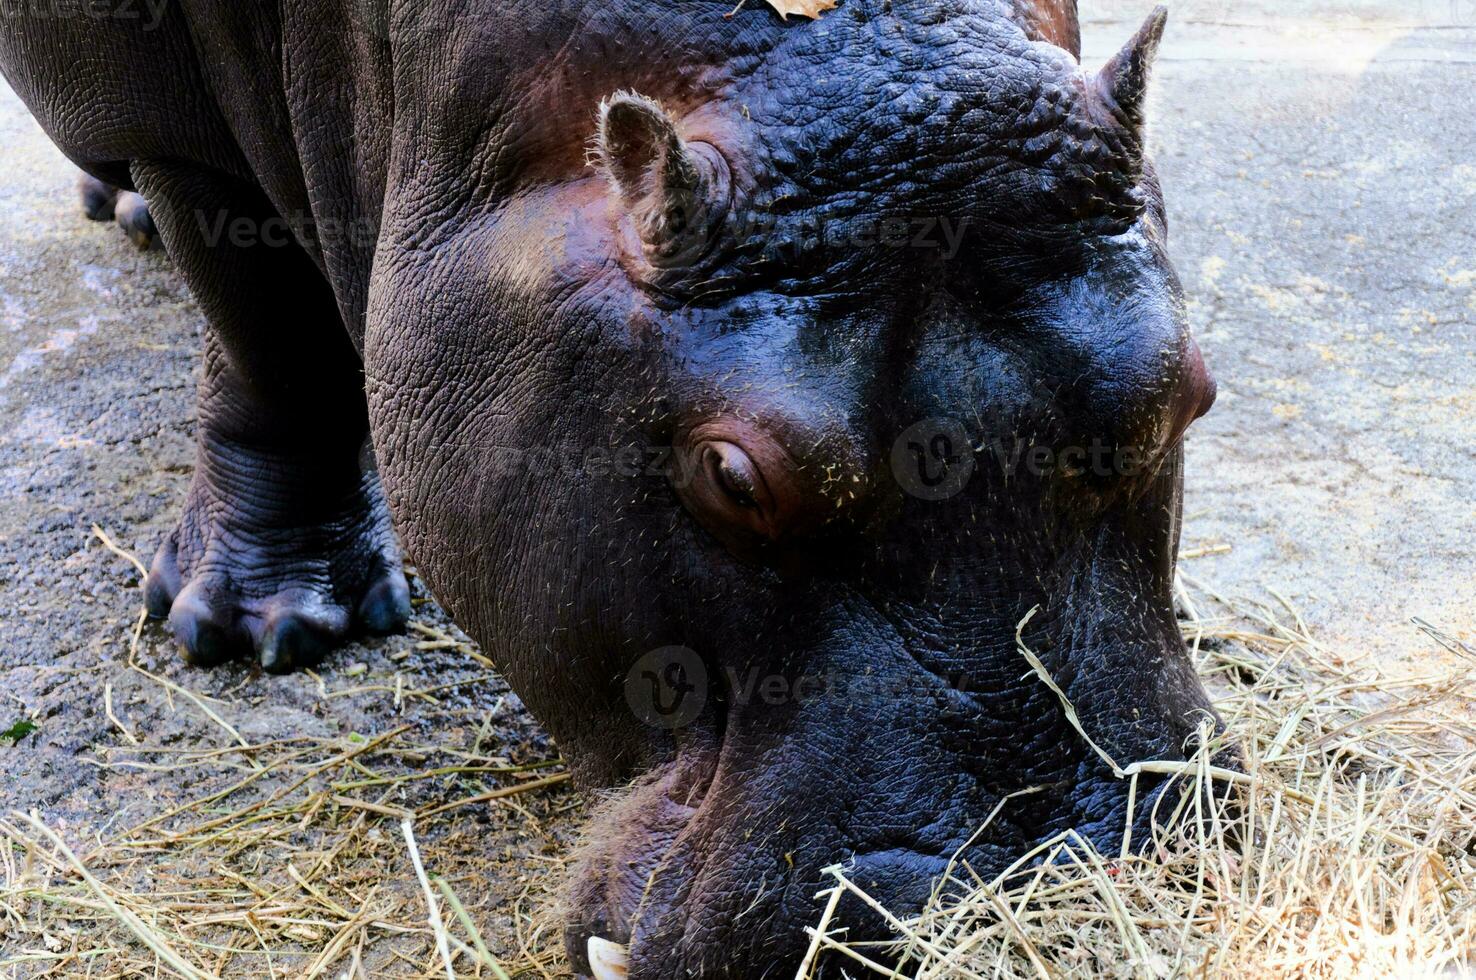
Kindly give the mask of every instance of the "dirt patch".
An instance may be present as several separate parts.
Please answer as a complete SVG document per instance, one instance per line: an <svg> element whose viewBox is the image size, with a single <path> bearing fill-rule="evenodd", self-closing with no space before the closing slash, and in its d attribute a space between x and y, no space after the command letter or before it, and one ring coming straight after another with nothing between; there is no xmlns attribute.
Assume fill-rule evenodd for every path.
<svg viewBox="0 0 1476 980"><path fill-rule="evenodd" d="M182 668L171 641L140 616L118 638L114 653L90 667L43 666L13 672L12 694L27 706L0 750L9 778L0 798L10 816L0 820L0 965L24 976L58 970L64 975L116 976L152 972L160 961L182 976L279 976L445 974L412 850L447 919L472 959L506 963L509 972L538 971L556 961L559 936L547 913L580 803L566 789L562 762L486 659L420 594L411 636L345 651L319 671L278 679L238 665L203 673Z"/></svg>
<svg viewBox="0 0 1476 980"><path fill-rule="evenodd" d="M310 674L271 678L242 663L202 672L183 665L164 629L149 623L136 638L140 572L93 533L93 525L145 562L175 522L191 470L199 314L162 252L137 253L114 226L89 224L79 215L68 167L7 89L0 85L0 139L7 171L0 185L0 499L0 736L0 770L0 879L0 976L152 975L157 957L108 905L128 909L197 969L226 976L299 976L320 960L338 976L356 960L368 975L413 976L440 961L398 813L417 815L413 831L428 876L450 885L492 953L514 965L528 943L544 940L532 918L557 877L559 856L577 821L578 803L564 785L538 782L560 771L557 751L489 664L415 584L415 629L406 636L344 647ZM47 835L55 832L102 885L100 893L81 880ZM439 807L504 790L523 792L428 815Z"/></svg>

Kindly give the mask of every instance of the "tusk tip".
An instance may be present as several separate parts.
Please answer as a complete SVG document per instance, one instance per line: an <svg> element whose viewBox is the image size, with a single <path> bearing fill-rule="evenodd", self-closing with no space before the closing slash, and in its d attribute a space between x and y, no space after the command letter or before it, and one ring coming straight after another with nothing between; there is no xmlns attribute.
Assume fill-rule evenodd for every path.
<svg viewBox="0 0 1476 980"><path fill-rule="evenodd" d="M628 952L625 946L597 937L591 936L587 944L587 953L593 980L624 980L628 971Z"/></svg>

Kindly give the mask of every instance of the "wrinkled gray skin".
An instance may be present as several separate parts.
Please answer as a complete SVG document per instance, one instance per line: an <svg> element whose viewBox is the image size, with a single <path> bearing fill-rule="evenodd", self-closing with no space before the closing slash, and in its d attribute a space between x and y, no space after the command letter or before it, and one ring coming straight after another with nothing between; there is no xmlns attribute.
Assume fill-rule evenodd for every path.
<svg viewBox="0 0 1476 980"><path fill-rule="evenodd" d="M272 671L298 667L352 630L397 630L409 611L393 526L438 598L492 654L592 787L631 785L596 818L569 894L568 944L578 966L591 934L629 945L631 977L784 975L799 960L824 866L845 859L875 896L907 909L1001 799L1015 792L966 855L984 873L1068 825L1110 846L1123 827L1127 788L1077 736L1016 649L1016 625L1039 606L1023 633L1116 761L1180 757L1208 709L1177 632L1169 593L1178 533L1180 436L1214 392L1184 323L1158 187L1141 150L1141 95L1161 16L1099 75L1078 67L1076 14L1064 0L849 0L817 22L781 20L759 2L636 2L285 0L267 6L180 0L159 19L8 16L0 66L60 147L108 188L136 189L208 318L197 469L179 528L155 558L147 597L197 663L254 651ZM911 492L892 447L915 422L955 418L976 446L973 476L951 497ZM652 678L626 673L649 650L691 649L711 679L701 711L679 728L644 723L626 700ZM1147 464L1103 472L1006 470L984 448L1002 439L1012 446L1139 448ZM872 228L886 219L952 222L953 247L814 229ZM926 437L898 457L935 469L969 453ZM658 465L583 466L613 448ZM848 908L854 939L884 929ZM783 695L800 678L823 679L821 694ZM745 681L778 678L765 697Z"/></svg>

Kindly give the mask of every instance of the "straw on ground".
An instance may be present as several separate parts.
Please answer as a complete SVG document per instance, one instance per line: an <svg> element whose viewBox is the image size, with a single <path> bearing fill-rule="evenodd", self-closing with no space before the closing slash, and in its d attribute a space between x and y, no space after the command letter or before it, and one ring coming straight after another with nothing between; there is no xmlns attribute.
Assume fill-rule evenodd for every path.
<svg viewBox="0 0 1476 980"><path fill-rule="evenodd" d="M989 977L1428 977L1471 968L1476 947L1476 678L1463 660L1428 655L1441 665L1399 672L1319 645L1289 600L1276 596L1282 611L1234 606L1221 598L1222 618L1201 620L1187 588L1180 589L1186 636L1229 730L1224 738L1205 738L1191 761L1119 766L1082 731L1068 700L1022 642L1022 657L1059 699L1078 731L1123 779L1147 772L1169 774L1179 785L1167 795L1185 809L1181 831L1158 830L1147 848L1127 847L1108 856L1070 829L1054 836L998 874L985 878L959 857L925 909L888 917L895 938L884 944L846 942L840 895L867 896L841 865L828 869L836 884L816 897L824 903L799 980L829 956L849 965L847 973L922 979ZM1227 738L1241 748L1245 771L1233 773L1210 764ZM1465 646L1420 622L1419 629L1459 655Z"/></svg>

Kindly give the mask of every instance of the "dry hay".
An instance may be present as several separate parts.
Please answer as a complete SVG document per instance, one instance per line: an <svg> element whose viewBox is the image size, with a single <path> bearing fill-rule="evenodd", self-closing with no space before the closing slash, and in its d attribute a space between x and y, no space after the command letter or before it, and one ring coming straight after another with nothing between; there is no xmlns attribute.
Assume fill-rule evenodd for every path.
<svg viewBox="0 0 1476 980"><path fill-rule="evenodd" d="M445 833L422 862L413 812L316 791L220 814L204 801L191 811L197 822L184 831L145 836L158 822L135 828L137 835L96 843L84 859L33 812L0 820L0 873L0 970L7 976L91 976L270 977L461 976L508 977L508 968L489 951L478 926L456 891L478 889L486 868L475 832ZM305 776L342 778L355 758L388 748L387 739L356 746L299 746L290 761L274 760L261 771L301 763L319 748L330 758L303 763ZM526 955L510 967L517 972L546 975L552 959L531 909L545 898L531 893L511 911L517 918ZM546 779L509 787L506 796L549 784ZM511 910L478 908L476 918L505 915ZM376 943L374 967L366 966L366 944ZM203 848L206 872L188 855ZM432 880L426 863L440 873Z"/></svg>
<svg viewBox="0 0 1476 980"><path fill-rule="evenodd" d="M1441 669L1403 672L1340 656L1312 640L1294 609L1241 611L1196 583L1196 594L1220 603L1222 616L1204 619L1182 589L1190 647L1246 760L1244 776L1209 766L1213 745L1178 770L1185 784L1220 791L1233 780L1243 805L1234 812L1210 802L1224 793L1186 792L1188 836L1160 834L1151 847L1104 854L1071 833L1057 836L987 882L960 860L925 912L892 918L906 963L895 970L878 965L875 946L847 943L835 911L843 894L865 895L838 865L802 976L823 959L854 977L1427 976L1470 955L1476 942L1476 733L1472 722L1469 649L1422 623L1426 638L1454 654ZM558 930L547 916L549 882L532 875L511 901L488 899L494 882L521 875L516 861L493 861L472 814L493 799L536 828L536 807L565 775L557 767L519 766L453 746L429 744L404 727L367 737L291 738L253 745L211 711L208 701L158 676L166 691L210 715L230 741L218 748L147 745L117 721L126 743L110 747L99 764L200 774L196 796L122 831L48 825L35 811L0 817L0 976L363 977L564 977ZM545 862L557 866L562 855L550 836ZM469 785L487 787L469 795L447 791ZM491 931L507 939L489 950Z"/></svg>
<svg viewBox="0 0 1476 980"><path fill-rule="evenodd" d="M176 976L199 980L218 977L471 977L546 976L556 957L541 910L549 904L545 884L529 881L511 906L487 905L485 884L489 873L508 875L508 864L491 861L479 823L461 817L474 805L495 801L518 808L518 798L555 786L568 778L556 765L530 767L418 741L407 725L374 737L296 738L223 749L139 747L131 766L166 765L187 780L191 770L232 760L237 777L121 832L68 843L34 811L0 818L0 976ZM489 950L481 932L487 923L513 916L520 949L515 961L502 962ZM460 799L445 800L436 789L449 778L501 785ZM536 824L537 816L519 807L523 819ZM407 797L420 804L407 809L397 803Z"/></svg>
<svg viewBox="0 0 1476 980"><path fill-rule="evenodd" d="M828 870L837 883L816 897L826 903L802 978L821 960L838 961L848 975L924 978L1019 977L1466 977L1476 961L1476 688L1471 649L1418 619L1414 621L1434 661L1400 672L1366 660L1346 659L1315 641L1291 603L1247 612L1214 595L1225 616L1201 620L1189 595L1180 589L1186 631L1197 665L1244 756L1244 774L1212 768L1219 740L1207 738L1190 763L1126 768L1122 779L1144 769L1178 771L1165 811L1177 800L1185 819L1182 832L1157 831L1148 848L1128 847L1105 854L1071 831L1058 834L987 881L960 859L921 915L883 911L839 866ZM858 896L890 919L905 963L898 969L880 965L877 944L848 943L836 907L844 895ZM1022 644L1021 651L1046 684L1051 680Z"/></svg>
<svg viewBox="0 0 1476 980"><path fill-rule="evenodd" d="M559 936L544 911L560 873L560 843L544 824L577 805L560 785L569 778L557 757L518 764L471 744L435 740L434 726L405 723L375 734L328 737L297 735L253 743L226 720L219 702L147 669L138 660L145 619L140 615L132 631L125 669L145 676L181 711L201 713L223 737L217 747L134 732L113 711L111 684L99 693L121 742L94 746L94 764L136 787L115 815L101 814L102 827L69 825L33 810L0 815L0 977L293 977L553 977ZM489 842L489 803L501 809L542 848L534 856L503 854ZM355 686L322 695L358 694L423 706L464 680L416 690L351 680ZM456 649L471 665L491 666L478 650L434 627L412 622L421 649ZM153 798L162 774L164 784L183 787L184 803ZM154 813L129 825L121 817L141 802ZM95 528L102 543L138 564ZM548 875L526 867L536 860L550 868Z"/></svg>

